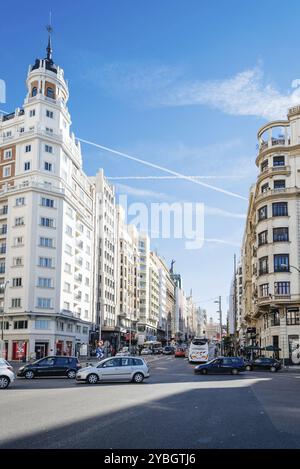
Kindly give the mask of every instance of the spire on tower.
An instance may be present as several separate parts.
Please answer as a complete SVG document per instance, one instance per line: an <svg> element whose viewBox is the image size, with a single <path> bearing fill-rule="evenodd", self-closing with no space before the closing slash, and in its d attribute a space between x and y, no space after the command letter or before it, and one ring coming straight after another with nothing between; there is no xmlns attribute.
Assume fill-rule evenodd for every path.
<svg viewBox="0 0 300 469"><path fill-rule="evenodd" d="M52 63L52 52L51 37L53 30L52 25L51 10L49 13L49 23L46 28L48 32L48 44L46 49L47 53L47 60L51 61Z"/></svg>

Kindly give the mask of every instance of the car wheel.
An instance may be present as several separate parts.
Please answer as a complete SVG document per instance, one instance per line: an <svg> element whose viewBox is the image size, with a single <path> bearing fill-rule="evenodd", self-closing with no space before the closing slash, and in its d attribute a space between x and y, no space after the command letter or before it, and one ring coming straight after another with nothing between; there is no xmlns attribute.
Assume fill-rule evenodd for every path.
<svg viewBox="0 0 300 469"><path fill-rule="evenodd" d="M208 374L207 373L207 371L208 370L204 369L200 372L204 375Z"/></svg>
<svg viewBox="0 0 300 469"><path fill-rule="evenodd" d="M247 370L245 371L251 371L252 367L251 369L251 366L247 365L245 369Z"/></svg>
<svg viewBox="0 0 300 469"><path fill-rule="evenodd" d="M67 373L67 377L70 379L74 379L76 376L76 372L73 370L69 370Z"/></svg>
<svg viewBox="0 0 300 469"><path fill-rule="evenodd" d="M143 374L141 373L136 373L133 377L133 382L137 384L139 384L143 382L144 378Z"/></svg>
<svg viewBox="0 0 300 469"><path fill-rule="evenodd" d="M276 372L276 367L272 366L270 368L271 373L272 372Z"/></svg>
<svg viewBox="0 0 300 469"><path fill-rule="evenodd" d="M237 369L232 369L231 373L232 375L236 375L239 374L239 370Z"/></svg>
<svg viewBox="0 0 300 469"><path fill-rule="evenodd" d="M0 389L6 389L9 385L10 383L10 379L6 376L0 376Z"/></svg>
<svg viewBox="0 0 300 469"><path fill-rule="evenodd" d="M25 376L26 379L33 379L34 377L34 372L31 370L27 370L29 371L26 371L24 376Z"/></svg>
<svg viewBox="0 0 300 469"><path fill-rule="evenodd" d="M88 375L87 379L87 383L90 384L96 384L98 381L98 377L97 375L93 373L93 374Z"/></svg>

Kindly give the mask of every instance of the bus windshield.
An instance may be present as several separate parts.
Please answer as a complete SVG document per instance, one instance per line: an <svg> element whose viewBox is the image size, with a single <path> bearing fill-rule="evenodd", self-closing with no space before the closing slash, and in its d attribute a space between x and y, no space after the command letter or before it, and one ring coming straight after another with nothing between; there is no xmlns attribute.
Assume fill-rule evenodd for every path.
<svg viewBox="0 0 300 469"><path fill-rule="evenodd" d="M198 346L196 345L201 346L206 345L208 341L208 339L202 338L204 339L196 338L192 340L192 344Z"/></svg>

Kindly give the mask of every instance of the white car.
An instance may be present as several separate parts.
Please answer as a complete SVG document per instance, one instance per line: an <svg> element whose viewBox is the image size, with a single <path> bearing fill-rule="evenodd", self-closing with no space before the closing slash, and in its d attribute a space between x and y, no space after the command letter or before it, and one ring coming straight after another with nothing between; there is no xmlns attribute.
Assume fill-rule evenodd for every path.
<svg viewBox="0 0 300 469"><path fill-rule="evenodd" d="M142 348L141 355L149 355L153 353L151 349L147 348L144 348L143 350Z"/></svg>
<svg viewBox="0 0 300 469"><path fill-rule="evenodd" d="M15 375L13 371L13 367L4 359L0 357L0 389L6 389L15 379Z"/></svg>
<svg viewBox="0 0 300 469"><path fill-rule="evenodd" d="M143 358L131 357L112 357L100 361L96 366L92 365L79 370L76 375L76 381L80 382L85 382L89 384L95 384L99 382L117 381L118 382L125 381L137 383L142 383L144 379L149 377L149 369Z"/></svg>

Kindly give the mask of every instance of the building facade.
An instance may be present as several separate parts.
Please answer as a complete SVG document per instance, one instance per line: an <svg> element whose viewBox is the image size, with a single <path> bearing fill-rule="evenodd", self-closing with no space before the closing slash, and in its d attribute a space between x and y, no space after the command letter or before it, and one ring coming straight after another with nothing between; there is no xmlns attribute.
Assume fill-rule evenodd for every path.
<svg viewBox="0 0 300 469"><path fill-rule="evenodd" d="M271 122L262 127L258 132L259 150L256 162L259 172L256 183L250 197L243 248L244 254L244 284L247 288L244 297L244 314L247 324L255 329L255 344L261 347L273 347L277 355L289 364L300 364L299 340L300 334L300 263L300 239L299 235L300 217L300 105L289 110L287 120Z"/></svg>
<svg viewBox="0 0 300 469"><path fill-rule="evenodd" d="M41 357L51 353L72 355L76 353L83 344L87 346L92 315L91 300L93 292L93 188L82 169L81 149L70 130L71 120L67 105L69 93L62 69L54 64L49 40L46 59L38 59L29 69L26 82L27 92L22 108L2 117L0 123L0 242L1 246L0 267L0 282L2 286L0 301L4 312L5 352L8 359L27 359L32 356Z"/></svg>

